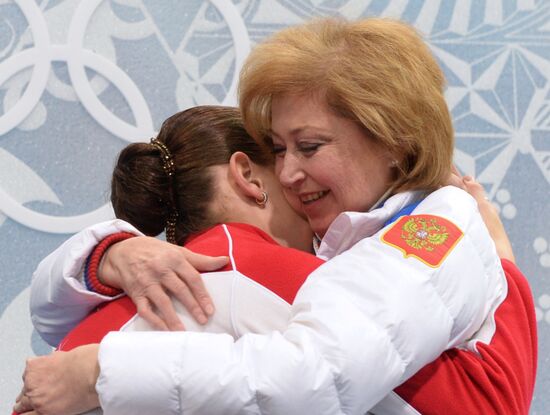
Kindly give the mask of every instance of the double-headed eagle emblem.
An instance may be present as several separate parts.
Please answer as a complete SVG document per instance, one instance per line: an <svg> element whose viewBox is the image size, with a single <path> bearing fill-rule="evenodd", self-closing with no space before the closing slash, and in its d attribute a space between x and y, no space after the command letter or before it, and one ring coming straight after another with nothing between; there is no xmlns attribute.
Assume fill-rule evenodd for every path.
<svg viewBox="0 0 550 415"><path fill-rule="evenodd" d="M430 252L434 251L435 247L443 244L448 240L449 234L445 226L439 224L436 218L427 219L423 217L418 217L412 216L403 224L401 236L404 239L408 246L418 250L423 249Z"/></svg>
<svg viewBox="0 0 550 415"><path fill-rule="evenodd" d="M394 223L382 234L381 239L382 242L400 250L406 258L411 256L432 267L438 267L453 249L463 235L462 231L453 223L449 220L440 216L423 214L418 215L403 216Z"/></svg>

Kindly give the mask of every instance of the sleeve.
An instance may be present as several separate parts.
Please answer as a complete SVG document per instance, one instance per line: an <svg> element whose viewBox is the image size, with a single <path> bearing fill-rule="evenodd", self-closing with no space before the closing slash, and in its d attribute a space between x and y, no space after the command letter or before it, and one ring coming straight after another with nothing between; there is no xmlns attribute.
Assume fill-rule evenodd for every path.
<svg viewBox="0 0 550 415"><path fill-rule="evenodd" d="M495 312L496 332L488 344L478 344L479 355L467 350L455 349L447 351L435 361L421 369L418 373L398 388L396 392L419 412L425 415L445 414L449 415L477 413L501 415L527 415L531 404L536 376L537 356L537 342L536 319L531 291L527 280L516 266L508 260L501 260L508 284L508 293L506 299Z"/></svg>
<svg viewBox="0 0 550 415"><path fill-rule="evenodd" d="M100 376L96 385L105 414L161 413L166 414L245 414L249 413L276 414L363 414L392 390L446 350L468 340L486 319L487 305L501 287L492 286L498 279L490 279L476 244L465 235L446 258L440 268L432 268L412 258L405 260L401 252L380 242L379 235L364 240L314 271L299 291L292 308L292 317L286 330L265 335L246 334L236 341L226 335L202 333L111 333L102 341L100 349Z"/></svg>
<svg viewBox="0 0 550 415"><path fill-rule="evenodd" d="M52 346L56 346L67 333L73 328L96 306L117 297L104 296L87 290L82 280L82 274L85 262L87 258L98 243L106 237L114 233L125 232L142 235L138 230L131 225L121 220L113 220L92 226L74 235L53 252L41 261L34 273L31 286L30 308L33 325L42 338Z"/></svg>

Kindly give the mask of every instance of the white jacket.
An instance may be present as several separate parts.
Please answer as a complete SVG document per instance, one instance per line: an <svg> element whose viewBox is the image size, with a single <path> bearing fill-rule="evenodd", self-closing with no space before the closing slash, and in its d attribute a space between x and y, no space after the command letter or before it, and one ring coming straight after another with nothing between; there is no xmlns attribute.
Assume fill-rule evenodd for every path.
<svg viewBox="0 0 550 415"><path fill-rule="evenodd" d="M413 213L438 215L454 223L464 234L439 267L432 267L412 256L404 257L402 251L381 241L385 221L415 198L411 192L389 198L382 208L369 213L344 213L335 220L320 246L319 256L333 259L312 273L299 292L292 307L292 315L286 330L265 335L246 334L236 341L229 335L202 333L157 333L153 332L111 333L103 341L100 350L101 375L96 385L105 414L213 414L254 413L311 414L365 413L393 389L445 350L457 346L475 349L475 341L488 342L494 331L493 312L506 295L506 282L493 244L480 217L474 200L459 189L447 187L430 194ZM33 317L37 330L55 338L54 326L70 327L76 322L64 312L52 310L60 306L73 308L84 297L89 304L103 299L78 287L76 276L84 259L99 240L114 231L124 230L116 221L103 232L97 230L67 244L40 264L35 274L32 299ZM71 252L72 262L59 256ZM53 293L47 298L39 292ZM63 297L52 294L63 291Z"/></svg>

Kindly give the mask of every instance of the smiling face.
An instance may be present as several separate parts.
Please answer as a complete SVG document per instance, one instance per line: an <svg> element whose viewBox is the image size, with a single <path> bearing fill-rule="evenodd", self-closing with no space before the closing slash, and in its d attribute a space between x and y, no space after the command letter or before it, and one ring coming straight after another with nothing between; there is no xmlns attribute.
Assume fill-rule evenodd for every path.
<svg viewBox="0 0 550 415"><path fill-rule="evenodd" d="M272 104L272 120L271 124L273 147L276 157L275 169L290 205L306 214L313 231L322 237L330 225L342 211L368 211L389 187L391 180L391 156L378 144L374 142L356 122L339 116L334 113L323 99L310 95L285 95L274 97Z"/></svg>

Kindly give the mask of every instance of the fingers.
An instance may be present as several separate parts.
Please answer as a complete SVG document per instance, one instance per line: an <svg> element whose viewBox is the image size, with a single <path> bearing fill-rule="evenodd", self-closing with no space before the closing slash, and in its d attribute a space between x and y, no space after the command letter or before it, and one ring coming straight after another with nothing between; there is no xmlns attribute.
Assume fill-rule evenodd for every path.
<svg viewBox="0 0 550 415"><path fill-rule="evenodd" d="M146 320L150 324L151 324L155 330L166 331L168 330L168 327L161 317L158 316L153 310L151 305L149 301L146 297L141 297L137 298L132 299L135 303L139 316Z"/></svg>
<svg viewBox="0 0 550 415"><path fill-rule="evenodd" d="M461 174L455 165L453 163L451 173L448 180L446 184L461 188L461 189L466 190L464 182Z"/></svg>
<svg viewBox="0 0 550 415"><path fill-rule="evenodd" d="M164 285L176 298L193 317L199 324L207 324L208 319L201 306L193 294L189 286L184 283L180 278L174 274L174 278L171 278L164 281ZM200 276L197 277L202 285L202 280ZM170 329L174 330L170 324L168 324Z"/></svg>
<svg viewBox="0 0 550 415"><path fill-rule="evenodd" d="M213 257L195 253L183 247L182 249L186 258L193 267L197 270L202 272L218 270L224 266L229 262L229 258L226 256Z"/></svg>
<svg viewBox="0 0 550 415"><path fill-rule="evenodd" d="M187 278L183 278L183 274L179 274L180 278L185 281L192 295L207 316L213 315L215 311L214 305L200 275L197 271L213 271L225 266L229 262L229 258L224 256L220 257L211 257L195 253L184 248L182 248L188 262L182 270L186 272ZM196 320L200 323L200 313L191 308L191 303L188 308L185 302L187 309L191 311Z"/></svg>
<svg viewBox="0 0 550 415"><path fill-rule="evenodd" d="M170 283L165 278L164 282L164 287L156 286L152 286L148 292L148 297L154 308L158 312L159 316L164 322L166 325L168 330L176 331L185 329L175 310L173 303L169 296L165 291L167 288L170 292ZM183 287L182 291L188 291L184 284L179 281L175 275L170 281L177 281ZM199 307L203 319L206 320L206 315L205 317Z"/></svg>
<svg viewBox="0 0 550 415"><path fill-rule="evenodd" d="M27 413L32 410L42 414L71 414L82 413L99 406L99 401L94 387L99 373L99 366L97 362L97 355L98 345L86 345L68 352L55 352L47 356L43 356L27 359L24 376L24 384L23 395L15 405L14 410L18 413Z"/></svg>
<svg viewBox="0 0 550 415"><path fill-rule="evenodd" d="M142 298L136 299L136 304L139 314L158 330L163 330L180 331L186 329L178 316L168 293L173 294L182 304L185 308L195 319L200 324L206 324L208 319L201 307L193 295L189 287L174 272L172 275L163 277L162 286L158 285L153 285L148 288ZM192 267L186 274L187 281L189 285L196 284L195 280L199 281L205 293L206 293L201 277Z"/></svg>
<svg viewBox="0 0 550 415"><path fill-rule="evenodd" d="M18 399L15 404L13 408L13 411L19 414L26 413L33 410L33 407L29 397L23 394L23 391L18 397Z"/></svg>
<svg viewBox="0 0 550 415"><path fill-rule="evenodd" d="M453 174L461 178L462 178L462 175L455 164L453 164L451 169L452 173Z"/></svg>
<svg viewBox="0 0 550 415"><path fill-rule="evenodd" d="M488 230L491 237L495 243L496 250L500 258L507 259L515 263L515 258L510 240L507 235L503 224L495 207L490 201L482 185L470 176L464 176L464 182L466 187L466 191L476 200L480 214Z"/></svg>
<svg viewBox="0 0 550 415"><path fill-rule="evenodd" d="M171 300L170 295L178 299L198 323L204 324L208 321L208 317L214 313L214 305L205 287L199 272L219 269L228 263L229 257L211 257L194 253L184 248L163 242L153 238L137 237L116 244L105 254L109 257L105 260L105 269L112 269L119 284L136 305L140 316L147 320L154 328L161 330L183 330L183 325L177 316Z"/></svg>
<svg viewBox="0 0 550 415"><path fill-rule="evenodd" d="M478 203L481 202L488 201L489 199L482 185L478 182L471 176L464 176L463 181L465 186L465 190L472 196L475 198Z"/></svg>
<svg viewBox="0 0 550 415"><path fill-rule="evenodd" d="M496 209L489 199L485 191L484 187L471 176L464 176L463 181L465 186L465 190L476 200L479 209L486 224L489 228L489 222L494 225L498 220L499 224L501 222Z"/></svg>
<svg viewBox="0 0 550 415"><path fill-rule="evenodd" d="M450 185L457 187L463 190L466 190L466 187L463 181L460 177L453 174L450 177L447 184Z"/></svg>

